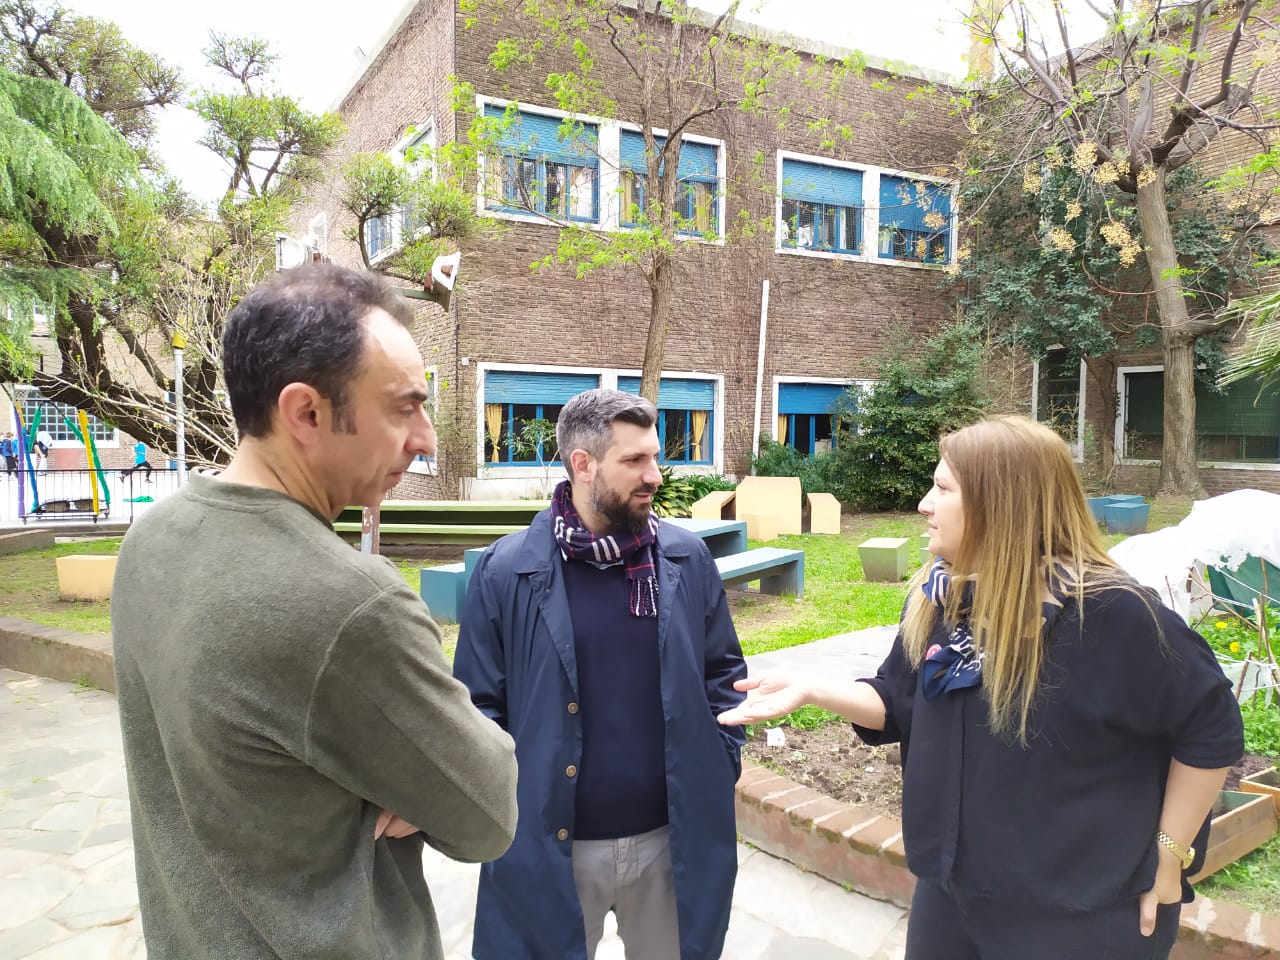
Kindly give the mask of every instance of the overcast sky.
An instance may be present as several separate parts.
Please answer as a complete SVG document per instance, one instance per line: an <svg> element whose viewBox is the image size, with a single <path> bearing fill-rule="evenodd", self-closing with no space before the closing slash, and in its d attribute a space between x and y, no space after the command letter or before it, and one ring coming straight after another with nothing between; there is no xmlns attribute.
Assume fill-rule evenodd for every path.
<svg viewBox="0 0 1280 960"><path fill-rule="evenodd" d="M185 3L172 0L63 0L66 6L79 13L117 22L129 40L180 67L192 86L213 82L200 54L211 30L237 35L256 35L267 39L280 57L277 74L279 88L315 110L329 109L362 67L361 50L370 55L404 6L406 0L308 0L218 0L208 3ZM912 64L951 75L963 75L968 41L960 16L971 0L803 0L745 0L743 7L760 7L747 15L768 27L859 50L868 55ZM203 132L199 119L189 112L172 108L161 122L159 146L168 166L194 192L206 200L218 196L227 175L217 160L195 142ZM704 6L715 8L716 0L705 0Z"/></svg>

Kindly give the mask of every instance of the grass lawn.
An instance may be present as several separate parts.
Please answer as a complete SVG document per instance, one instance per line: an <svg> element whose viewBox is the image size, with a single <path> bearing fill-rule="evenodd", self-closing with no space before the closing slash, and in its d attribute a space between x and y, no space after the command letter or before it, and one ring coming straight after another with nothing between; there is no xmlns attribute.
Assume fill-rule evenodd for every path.
<svg viewBox="0 0 1280 960"><path fill-rule="evenodd" d="M110 601L64 601L59 598L55 562L58 557L74 554L113 555L119 551L120 538L105 539L61 544L45 549L0 556L0 614L26 619L44 625L82 632L110 634Z"/></svg>

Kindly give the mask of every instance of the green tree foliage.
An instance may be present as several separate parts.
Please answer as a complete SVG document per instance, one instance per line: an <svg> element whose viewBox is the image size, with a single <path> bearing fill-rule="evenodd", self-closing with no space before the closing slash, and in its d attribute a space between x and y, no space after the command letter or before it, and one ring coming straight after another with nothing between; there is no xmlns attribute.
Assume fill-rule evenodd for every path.
<svg viewBox="0 0 1280 960"><path fill-rule="evenodd" d="M223 89L196 91L188 102L208 124L202 143L227 163L228 183L216 210L204 210L168 178L148 151L157 108L178 102L183 91L177 71L128 43L113 24L75 16L59 7L0 0L0 254L8 263L0 296L18 311L21 327L10 330L2 379L33 384L46 397L81 408L162 450L174 450L173 410L165 395L174 388L170 341L179 332L187 342L184 373L188 452L196 461L221 462L234 446L234 429L219 390L217 357L223 320L240 296L274 268L274 234L285 227L300 187L319 176L318 159L341 132L337 118L309 113L267 86L272 57L263 41L213 36L205 55L225 79ZM51 313L58 360L32 369L27 305L35 302Z"/></svg>
<svg viewBox="0 0 1280 960"><path fill-rule="evenodd" d="M675 284L675 265L699 236L713 232L708 214L716 199L680 180L678 156L682 136L716 117L732 123L736 114L766 115L779 125L793 124L828 144L849 133L821 114L845 77L864 68L862 58L804 60L793 50L763 38L761 31L740 31L735 21L741 0L730 0L718 14L708 14L681 0L461 0L467 29L483 24L502 33L489 55L489 66L499 82L526 90L530 82L546 91L546 99L568 114L637 123L644 139L645 163L626 206L627 230L597 230L574 222L548 198L522 185L518 196L502 196L503 205L520 207L561 226L557 250L533 266L569 265L579 277L598 269L637 268L648 283L650 298L640 394L656 401ZM501 140L519 118L516 102L499 118L477 114L474 91L462 84L455 93L455 109L470 120L467 141L455 149L472 152L471 165L485 174L480 182L488 198L500 197ZM771 219L761 218L731 190L725 216L726 236L752 235ZM577 123L562 124L562 139L585 151L598 151ZM759 187L763 160L763 156L737 187ZM600 156L600 170L617 165L617 158Z"/></svg>
<svg viewBox="0 0 1280 960"><path fill-rule="evenodd" d="M1178 494L1200 493L1196 456L1194 379L1201 339L1215 336L1229 321L1221 292L1233 273L1245 232L1256 223L1236 223L1229 237L1206 211L1202 220L1178 215L1210 204L1178 192L1177 176L1227 129L1266 139L1274 118L1260 82L1275 90L1274 0L1247 0L1228 6L1205 1L1089 4L1098 19L1071 37L1063 4L1052 4L1052 21L1043 29L1035 22L1036 3L1014 0L1008 4L977 3L970 28L991 47L1002 68L1001 79L980 83L973 96L956 99L967 112L970 133L964 167L977 176L970 209L983 221L992 210L988 200L1021 188L1034 196L1035 241L1027 251L1054 250L1039 264L1019 256L1024 275L1006 274L991 292L992 303L1017 301L1008 285L1025 280L1033 291L1054 297L1039 342L1055 340L1053 327L1078 328L1105 346L1109 333L1091 320L1098 312L1127 314L1126 296L1144 292L1151 302L1132 312L1150 314L1162 354L1165 391L1161 491ZM1072 275L1108 258L1096 238L1112 247L1120 268L1117 288ZM982 226L977 245L1006 243L997 230ZM1099 291L1113 301L1109 308L1098 300Z"/></svg>
<svg viewBox="0 0 1280 960"><path fill-rule="evenodd" d="M873 389L850 388L838 412L839 425L835 446L829 455L839 487L835 492L839 499L867 510L904 510L914 508L931 485L938 456L937 443L942 435L981 418L988 404L982 385L982 338L972 324L954 323L941 329L915 358L891 354L882 359L882 376Z"/></svg>

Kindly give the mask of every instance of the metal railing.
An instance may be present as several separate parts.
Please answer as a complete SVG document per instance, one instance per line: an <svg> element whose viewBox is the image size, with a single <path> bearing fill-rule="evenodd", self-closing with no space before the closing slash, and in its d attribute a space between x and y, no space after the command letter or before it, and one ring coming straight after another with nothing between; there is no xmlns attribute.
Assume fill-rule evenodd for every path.
<svg viewBox="0 0 1280 960"><path fill-rule="evenodd" d="M153 469L149 474L144 467L133 469L116 469L97 471L85 469L61 470L20 470L0 472L0 523L54 523L67 520L116 520L131 521L178 488L178 473L176 469Z"/></svg>

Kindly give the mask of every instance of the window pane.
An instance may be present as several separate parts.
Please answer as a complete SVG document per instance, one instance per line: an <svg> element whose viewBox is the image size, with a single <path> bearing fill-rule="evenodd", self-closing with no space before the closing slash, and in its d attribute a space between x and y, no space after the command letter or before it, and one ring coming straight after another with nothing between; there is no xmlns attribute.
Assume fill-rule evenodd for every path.
<svg viewBox="0 0 1280 960"><path fill-rule="evenodd" d="M631 171L624 171L621 176L622 195L621 200L621 223L639 223L643 215L643 186L638 176Z"/></svg>
<svg viewBox="0 0 1280 960"><path fill-rule="evenodd" d="M1163 439L1163 379L1161 371L1126 374L1125 433L1125 456L1140 459L1158 458L1162 455Z"/></svg>
<svg viewBox="0 0 1280 960"><path fill-rule="evenodd" d="M567 167L563 164L547 163L546 168L546 194L544 211L555 216L564 216L568 212L566 192L567 178Z"/></svg>
<svg viewBox="0 0 1280 960"><path fill-rule="evenodd" d="M503 437L510 455L506 458L511 462L522 463L537 463L537 451L524 446L526 439L525 428L529 421L536 419L538 415L538 406L528 404L513 404L512 409L512 417L511 432L516 440L514 446L509 438Z"/></svg>
<svg viewBox="0 0 1280 960"><path fill-rule="evenodd" d="M593 168L582 166L569 167L571 179L570 192L570 207L569 212L572 217L583 219L595 219L595 206L596 172Z"/></svg>
<svg viewBox="0 0 1280 960"><path fill-rule="evenodd" d="M1076 443L1079 403L1079 361L1068 361L1066 352L1061 349L1049 352L1039 365L1036 419L1050 426L1070 443Z"/></svg>
<svg viewBox="0 0 1280 960"><path fill-rule="evenodd" d="M695 230L700 233L709 233L716 229L716 224L714 214L715 192L713 183L699 182L690 183L690 196L693 209L692 218Z"/></svg>
<svg viewBox="0 0 1280 960"><path fill-rule="evenodd" d="M16 396L25 429L30 431L38 411L42 411L38 431L47 431L56 441L80 442L65 420L69 419L78 426L78 409L69 405L50 401L34 390L29 389ZM86 415L90 434L95 442L112 443L116 440L116 431L93 415Z"/></svg>
<svg viewBox="0 0 1280 960"><path fill-rule="evenodd" d="M840 207L842 230L838 245L843 250L855 252L861 252L861 221L862 209L857 207Z"/></svg>
<svg viewBox="0 0 1280 960"><path fill-rule="evenodd" d="M665 432L664 454L666 461L686 461L691 459L690 440L688 422L688 412L684 410L664 410L660 412L664 422Z"/></svg>
<svg viewBox="0 0 1280 960"><path fill-rule="evenodd" d="M537 177L537 162L527 159L519 158L512 161L511 175L504 181L504 195L511 205L529 210L537 209L538 200Z"/></svg>

